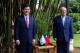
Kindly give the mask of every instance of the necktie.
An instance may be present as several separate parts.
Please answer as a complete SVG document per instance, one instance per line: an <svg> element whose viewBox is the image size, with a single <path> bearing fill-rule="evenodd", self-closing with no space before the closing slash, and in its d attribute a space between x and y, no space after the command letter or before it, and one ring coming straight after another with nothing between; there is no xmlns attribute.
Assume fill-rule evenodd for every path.
<svg viewBox="0 0 80 53"><path fill-rule="evenodd" d="M28 29L29 27L29 16L26 16L26 23Z"/></svg>
<svg viewBox="0 0 80 53"><path fill-rule="evenodd" d="M65 17L62 17L62 22L64 27L65 20Z"/></svg>

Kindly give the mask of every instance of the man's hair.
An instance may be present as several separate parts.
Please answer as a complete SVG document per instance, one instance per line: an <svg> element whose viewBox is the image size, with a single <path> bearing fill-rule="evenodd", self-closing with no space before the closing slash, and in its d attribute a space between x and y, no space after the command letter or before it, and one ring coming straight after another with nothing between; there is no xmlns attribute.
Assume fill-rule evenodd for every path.
<svg viewBox="0 0 80 53"><path fill-rule="evenodd" d="M60 6L59 9L61 9L61 7L65 7L67 10L67 7L65 6Z"/></svg>
<svg viewBox="0 0 80 53"><path fill-rule="evenodd" d="M22 4L21 7L21 9L24 9L26 7L30 7L30 5L28 4Z"/></svg>

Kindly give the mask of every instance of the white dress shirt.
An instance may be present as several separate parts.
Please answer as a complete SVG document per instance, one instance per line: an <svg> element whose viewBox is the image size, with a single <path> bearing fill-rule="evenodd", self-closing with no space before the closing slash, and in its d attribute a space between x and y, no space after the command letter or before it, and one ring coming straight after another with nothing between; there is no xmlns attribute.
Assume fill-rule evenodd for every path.
<svg viewBox="0 0 80 53"><path fill-rule="evenodd" d="M65 21L66 17L67 16L61 16L62 22L64 27L64 25Z"/></svg>

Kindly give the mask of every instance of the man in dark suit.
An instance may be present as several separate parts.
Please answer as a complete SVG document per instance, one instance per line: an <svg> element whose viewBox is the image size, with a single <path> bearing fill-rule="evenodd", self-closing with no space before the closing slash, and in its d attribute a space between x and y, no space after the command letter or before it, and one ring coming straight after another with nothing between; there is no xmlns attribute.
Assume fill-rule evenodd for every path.
<svg viewBox="0 0 80 53"><path fill-rule="evenodd" d="M35 33L36 33L35 29L36 31L35 26L35 21L33 16L30 16L30 6L25 4L24 5L23 3L22 8L23 15L19 16L17 16L15 23L15 40L17 47L17 49L18 53L33 53L33 47L35 44Z"/></svg>
<svg viewBox="0 0 80 53"><path fill-rule="evenodd" d="M53 37L57 44L57 53L70 53L69 50L69 44L70 40L73 40L73 36L72 23L72 17L68 16L67 15L67 11L66 7L60 7L61 16L60 14L60 16L56 16L53 21L54 21L53 26L53 35L54 33Z"/></svg>

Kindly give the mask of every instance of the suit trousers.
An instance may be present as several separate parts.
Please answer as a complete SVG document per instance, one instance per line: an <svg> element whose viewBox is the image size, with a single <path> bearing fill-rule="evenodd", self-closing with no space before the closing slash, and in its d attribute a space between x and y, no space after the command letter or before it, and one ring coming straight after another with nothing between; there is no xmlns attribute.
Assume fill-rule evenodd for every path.
<svg viewBox="0 0 80 53"><path fill-rule="evenodd" d="M63 41L57 41L57 53L70 53L69 50L69 42Z"/></svg>
<svg viewBox="0 0 80 53"><path fill-rule="evenodd" d="M33 53L33 48L32 44L27 43L25 44L21 44L15 48L17 48L17 53Z"/></svg>

